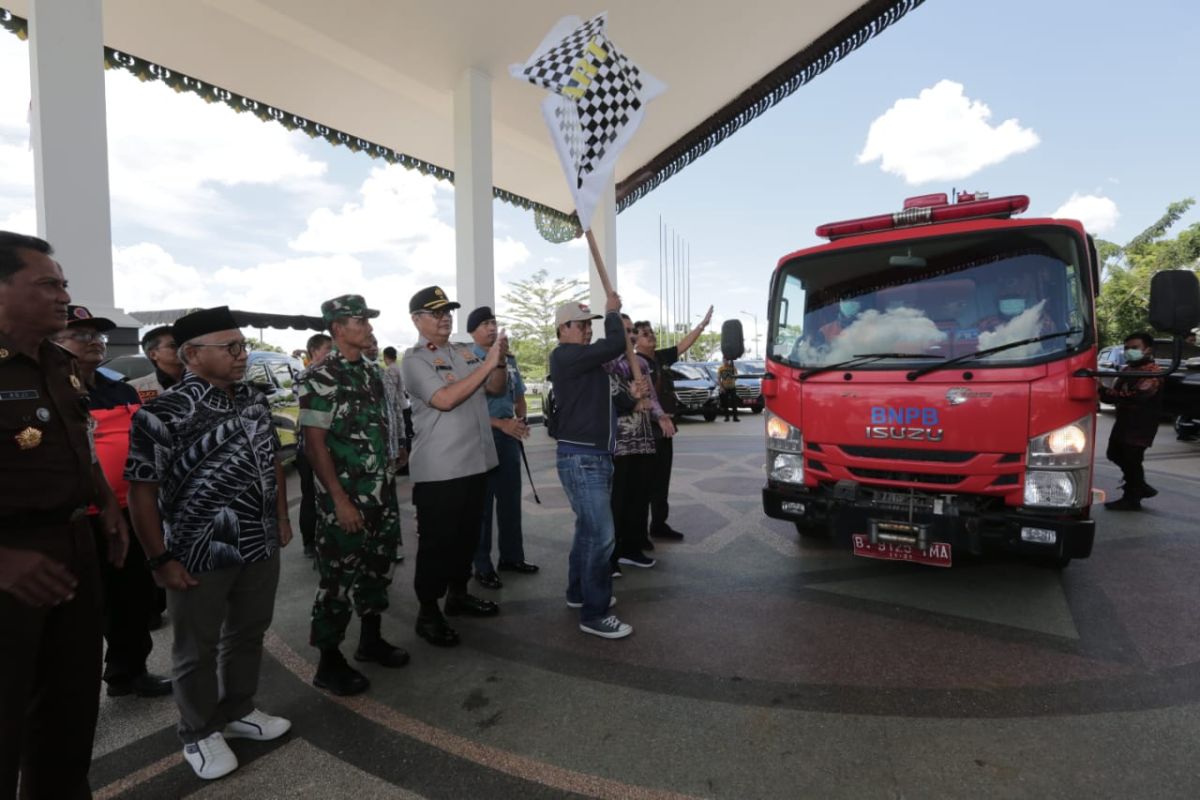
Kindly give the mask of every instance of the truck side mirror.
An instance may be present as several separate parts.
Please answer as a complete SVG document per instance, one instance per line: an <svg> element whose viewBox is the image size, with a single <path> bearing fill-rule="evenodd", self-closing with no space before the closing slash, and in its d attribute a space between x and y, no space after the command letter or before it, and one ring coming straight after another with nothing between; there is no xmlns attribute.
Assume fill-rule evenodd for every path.
<svg viewBox="0 0 1200 800"><path fill-rule="evenodd" d="M1191 333L1192 329L1200 325L1200 280L1194 272L1187 270L1163 270L1153 275L1150 286L1149 322L1154 329L1177 336L1185 336Z"/></svg>
<svg viewBox="0 0 1200 800"><path fill-rule="evenodd" d="M727 360L735 360L741 358L745 352L743 337L743 328L740 320L732 319L723 322L721 332L721 349L723 358Z"/></svg>

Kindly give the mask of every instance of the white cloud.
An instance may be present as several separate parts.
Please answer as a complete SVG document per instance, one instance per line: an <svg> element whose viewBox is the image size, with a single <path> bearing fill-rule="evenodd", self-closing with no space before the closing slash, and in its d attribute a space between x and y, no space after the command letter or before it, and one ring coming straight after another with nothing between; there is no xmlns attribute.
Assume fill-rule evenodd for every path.
<svg viewBox="0 0 1200 800"><path fill-rule="evenodd" d="M1070 198L1050 215L1056 218L1076 219L1081 222L1088 231L1095 234L1105 233L1115 228L1120 216L1116 203L1109 198L1097 195L1081 195L1074 192Z"/></svg>
<svg viewBox="0 0 1200 800"><path fill-rule="evenodd" d="M453 194L449 184L396 165L374 168L360 187L358 198L342 205L340 209L319 208L308 215L306 229L288 243L296 251L324 254L384 255L414 282L414 289L433 282L445 287L453 280L456 269L455 229L439 216L439 196ZM494 267L497 274L507 273L528 261L532 253L523 242L507 236L493 241Z"/></svg>
<svg viewBox="0 0 1200 800"><path fill-rule="evenodd" d="M1039 143L1039 136L1030 129L1021 127L1017 119L1008 119L998 125L990 125L992 112L983 102L965 97L963 84L943 79L932 87L922 90L918 97L898 99L891 108L871 123L865 146L857 159L860 165L878 160L883 171L900 176L910 185L939 180L954 180L968 177L1013 155L1028 151Z"/></svg>
<svg viewBox="0 0 1200 800"><path fill-rule="evenodd" d="M32 235L38 234L36 214L33 208L25 208L13 212L6 217L0 219L0 230Z"/></svg>
<svg viewBox="0 0 1200 800"><path fill-rule="evenodd" d="M179 93L157 81L142 82L122 69L105 72L110 191L114 216L124 224L201 238L211 233L211 228L240 217L223 192L231 187L272 185L293 194L315 193L328 198L334 190L321 181L328 165L307 155L307 139L276 124L264 123L249 113L239 114L187 93ZM27 46L5 35L0 56L0 156L0 213L19 196L33 197L33 160L29 145L29 109L31 94Z"/></svg>

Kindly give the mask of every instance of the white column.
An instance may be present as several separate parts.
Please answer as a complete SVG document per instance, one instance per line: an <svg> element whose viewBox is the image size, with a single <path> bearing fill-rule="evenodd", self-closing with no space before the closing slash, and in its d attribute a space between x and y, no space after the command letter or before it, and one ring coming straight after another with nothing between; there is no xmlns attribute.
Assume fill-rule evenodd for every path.
<svg viewBox="0 0 1200 800"><path fill-rule="evenodd" d="M39 234L54 246L76 303L87 305L94 314L111 317L119 324L137 324L114 309L114 300L101 9L101 0L81 0L65 3L58 0L29 0L29 46L32 94L31 137L35 166L35 186Z"/></svg>
<svg viewBox="0 0 1200 800"><path fill-rule="evenodd" d="M603 192L593 216L591 227L606 267L613 288L618 290L615 181L610 180ZM603 313L606 299L589 247L589 284L590 306L595 313ZM600 338L601 334L598 330L594 338Z"/></svg>
<svg viewBox="0 0 1200 800"><path fill-rule="evenodd" d="M479 70L471 67L462 74L455 89L454 102L456 276L455 300L462 304L462 310L457 316L456 332L464 334L468 314L473 308L483 305L495 306L493 235L492 118L491 77Z"/></svg>

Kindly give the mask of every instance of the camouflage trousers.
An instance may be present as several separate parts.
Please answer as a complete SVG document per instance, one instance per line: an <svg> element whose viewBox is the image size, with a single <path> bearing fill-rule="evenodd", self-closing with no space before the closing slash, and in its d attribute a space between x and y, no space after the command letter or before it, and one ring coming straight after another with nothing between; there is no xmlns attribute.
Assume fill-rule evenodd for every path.
<svg viewBox="0 0 1200 800"><path fill-rule="evenodd" d="M320 648L337 647L343 639L353 611L360 616L382 613L388 606L388 588L391 583L401 537L399 512L394 483L389 482L383 506L363 509L364 528L352 534L338 525L332 499L325 492L317 492L316 560L319 582L312 613L310 644Z"/></svg>

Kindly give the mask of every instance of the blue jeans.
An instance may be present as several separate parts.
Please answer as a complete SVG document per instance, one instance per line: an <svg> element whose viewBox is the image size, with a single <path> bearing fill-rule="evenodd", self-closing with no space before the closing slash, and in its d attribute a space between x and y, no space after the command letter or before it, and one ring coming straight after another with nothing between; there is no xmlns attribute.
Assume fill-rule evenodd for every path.
<svg viewBox="0 0 1200 800"><path fill-rule="evenodd" d="M479 544L474 557L474 569L481 574L488 574L494 571L491 559L493 520L493 505L497 523L500 561L513 563L524 562L521 504L522 483L521 478L521 445L520 441L498 430L492 430L499 460L499 465L488 473Z"/></svg>
<svg viewBox="0 0 1200 800"><path fill-rule="evenodd" d="M613 470L612 459L609 455L558 454L557 468L561 483L576 517L573 545L570 553L567 601L583 603L580 616L581 622L591 622L607 617L612 588L611 556L614 548L614 528L610 502Z"/></svg>

